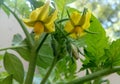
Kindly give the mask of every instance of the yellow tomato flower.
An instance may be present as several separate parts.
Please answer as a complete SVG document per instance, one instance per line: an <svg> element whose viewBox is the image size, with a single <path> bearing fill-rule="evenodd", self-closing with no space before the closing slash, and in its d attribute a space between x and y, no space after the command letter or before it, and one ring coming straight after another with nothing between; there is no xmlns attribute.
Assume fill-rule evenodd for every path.
<svg viewBox="0 0 120 84"><path fill-rule="evenodd" d="M41 34L41 33L46 32L48 33L53 32L55 31L54 22L57 18L57 10L55 10L50 16L49 13L49 9L50 1L47 1L44 5L39 8L37 8L31 12L30 17L29 15L29 19L23 19L23 22L28 26L34 28L35 35L35 39L38 39Z"/></svg>
<svg viewBox="0 0 120 84"><path fill-rule="evenodd" d="M77 12L73 12L70 17L70 19L65 25L65 31L69 33L71 37L76 39L77 38L83 36L85 34L84 30L89 28L90 24L91 12L89 10L85 9L84 10L83 14L81 14Z"/></svg>

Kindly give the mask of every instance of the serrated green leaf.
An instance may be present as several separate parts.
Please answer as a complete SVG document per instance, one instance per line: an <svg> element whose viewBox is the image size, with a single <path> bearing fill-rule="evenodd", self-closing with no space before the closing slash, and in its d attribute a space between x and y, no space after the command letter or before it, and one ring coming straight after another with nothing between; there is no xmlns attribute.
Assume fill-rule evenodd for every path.
<svg viewBox="0 0 120 84"><path fill-rule="evenodd" d="M9 74L12 74L14 79L16 79L19 83L23 83L24 75L24 71L22 63L19 59L19 58L14 55L15 54L9 54L11 53L6 52L4 56L4 66L6 70Z"/></svg>
<svg viewBox="0 0 120 84"><path fill-rule="evenodd" d="M12 84L12 81L13 77L14 76L10 75L8 76L4 79L2 80L2 84Z"/></svg>
<svg viewBox="0 0 120 84"><path fill-rule="evenodd" d="M108 46L108 38L106 37L106 33L104 29L99 21L96 17L92 15L91 20L91 22L89 30L93 32L98 32L96 34L92 34L88 33L87 34L85 37L85 41L87 46L85 49L87 53L90 53L88 54L87 55L90 60L93 60L97 63L95 64L99 64L99 60L100 61L102 60L100 58L105 54L104 50L108 48L109 44Z"/></svg>
<svg viewBox="0 0 120 84"><path fill-rule="evenodd" d="M106 51L106 52L105 56L107 56L109 60L108 60L112 65L113 66L120 66L120 51L119 53L120 47L120 39L117 40L112 42L112 44L111 44L109 49L107 50ZM109 66L109 65L108 64L108 66Z"/></svg>
<svg viewBox="0 0 120 84"><path fill-rule="evenodd" d="M61 81L63 81L63 77L65 82L66 81L69 81L75 78L75 74L77 67L75 61L74 61L68 56L65 57L58 62L55 69L56 76L56 80Z"/></svg>

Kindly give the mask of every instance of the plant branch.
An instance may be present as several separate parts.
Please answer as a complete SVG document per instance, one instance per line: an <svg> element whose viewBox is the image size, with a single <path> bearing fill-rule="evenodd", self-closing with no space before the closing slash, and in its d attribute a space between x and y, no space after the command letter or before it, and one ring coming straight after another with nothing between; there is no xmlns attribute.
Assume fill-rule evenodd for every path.
<svg viewBox="0 0 120 84"><path fill-rule="evenodd" d="M6 5L4 3L3 6L9 10L13 15L19 23L27 38L27 41L31 47L32 47L34 43L32 38L24 25L17 15Z"/></svg>
<svg viewBox="0 0 120 84"><path fill-rule="evenodd" d="M31 54L29 62L29 67L27 73L26 80L25 78L25 83L23 84L32 84L33 79L35 70L36 63L37 55L36 51L33 49L32 51L31 49Z"/></svg>
<svg viewBox="0 0 120 84"><path fill-rule="evenodd" d="M58 58L56 46L54 37L52 36L51 35L52 40L51 41L51 45L53 52L54 58L50 67L49 66L49 70L47 71L40 84L45 84L51 73L54 68L54 67L56 64L58 60L56 59Z"/></svg>
<svg viewBox="0 0 120 84"><path fill-rule="evenodd" d="M26 79L25 80L25 84L32 84L33 79L35 70L36 63L38 54L39 51L42 46L42 45L46 39L48 35L47 33L42 40L37 48L37 51L35 48L37 47L33 47L31 50L31 54L29 64L29 66Z"/></svg>
<svg viewBox="0 0 120 84"><path fill-rule="evenodd" d="M50 75L57 61L57 59L58 58L54 57L53 61L49 69L46 74L42 80L40 84L45 84L45 83Z"/></svg>
<svg viewBox="0 0 120 84"><path fill-rule="evenodd" d="M1 48L0 51L3 51L9 49L14 49L24 47L28 46L26 45L22 45L20 46L13 46L5 48Z"/></svg>
<svg viewBox="0 0 120 84"><path fill-rule="evenodd" d="M40 44L39 43L36 49L36 50L38 53L40 49L44 41L45 41L49 34L47 33L46 33L43 39L41 39L43 40L39 42Z"/></svg>
<svg viewBox="0 0 120 84"><path fill-rule="evenodd" d="M66 84L83 84L83 83L97 78L108 75L112 73L120 71L120 66L116 66L114 67L101 70L89 75L82 77L79 78L69 82Z"/></svg>

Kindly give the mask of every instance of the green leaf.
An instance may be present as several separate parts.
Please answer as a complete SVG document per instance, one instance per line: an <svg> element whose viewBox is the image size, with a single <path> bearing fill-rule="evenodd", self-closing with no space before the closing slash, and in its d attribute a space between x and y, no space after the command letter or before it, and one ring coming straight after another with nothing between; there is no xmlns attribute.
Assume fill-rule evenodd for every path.
<svg viewBox="0 0 120 84"><path fill-rule="evenodd" d="M56 77L55 77L57 81L59 80L60 81L69 81L75 78L76 76L75 77L76 69L77 69L76 62L73 60L72 60L70 56L67 56L65 57L58 62L55 69ZM64 80L63 79L64 77Z"/></svg>
<svg viewBox="0 0 120 84"><path fill-rule="evenodd" d="M38 8L43 5L44 5L43 1L30 0L27 1L29 1L32 6L33 4L34 9L37 8Z"/></svg>
<svg viewBox="0 0 120 84"><path fill-rule="evenodd" d="M55 3L60 11L60 12L63 11L64 7L65 9L66 4L72 3L72 2L76 0L54 0Z"/></svg>
<svg viewBox="0 0 120 84"><path fill-rule="evenodd" d="M2 84L12 84L12 80L13 76L11 75L9 75L9 76L4 79L3 78Z"/></svg>
<svg viewBox="0 0 120 84"><path fill-rule="evenodd" d="M19 48L13 49L18 52L21 57L27 61L29 61L30 53L30 49L27 47L21 47L23 48Z"/></svg>
<svg viewBox="0 0 120 84"><path fill-rule="evenodd" d="M27 46L23 47L17 48L12 50L14 50L18 53L19 53L21 57L28 61L29 59L30 54L30 50L27 45L27 44L26 39L23 40L22 36L19 34L15 34L12 41L12 45L15 46L25 45Z"/></svg>
<svg viewBox="0 0 120 84"><path fill-rule="evenodd" d="M105 51L104 50L108 48L109 44L108 46L108 38L106 37L106 33L104 29L99 21L96 17L92 15L91 20L91 22L89 30L93 32L96 32L96 34L87 33L87 35L85 37L85 42L87 47L85 48L87 57L91 60L93 60L96 64L100 64L98 63L102 60L100 59L105 53ZM88 53L90 54L87 54Z"/></svg>
<svg viewBox="0 0 120 84"><path fill-rule="evenodd" d="M16 34L13 36L12 45L15 46L20 45L23 40L22 36L20 34Z"/></svg>
<svg viewBox="0 0 120 84"><path fill-rule="evenodd" d="M106 51L105 57L106 56L108 57L108 61L107 59L106 62L107 64L108 62L110 63L106 66L120 66L120 51L119 53L120 47L120 39L117 40L112 42L112 44L111 44L109 49L107 50ZM111 65L110 64L111 62Z"/></svg>
<svg viewBox="0 0 120 84"><path fill-rule="evenodd" d="M51 40L49 36L48 37L42 46L39 53L38 52L37 65L38 65L43 68L46 68L51 65L53 58L53 54L52 49L50 44L50 40Z"/></svg>
<svg viewBox="0 0 120 84"><path fill-rule="evenodd" d="M46 68L51 65L53 59L53 55L52 50L50 44L50 38L48 37L42 46L39 53L38 52L37 65L43 68ZM28 46L24 47L14 49L15 51L19 53L21 57L25 59L27 61L29 61L29 57L31 52ZM26 40L22 41L21 43L21 40L16 40L18 41L13 40L16 46L16 42L18 46L18 44L20 45L27 45L27 44ZM20 38L18 37L20 36L16 36L15 34L16 39ZM19 42L20 41L20 43L17 42Z"/></svg>
<svg viewBox="0 0 120 84"><path fill-rule="evenodd" d="M7 52L6 51L4 58L4 66L8 73L13 75L13 78L17 80L19 83L23 83L24 75L24 71L22 63L19 59L19 58L14 55L15 54L11 54Z"/></svg>

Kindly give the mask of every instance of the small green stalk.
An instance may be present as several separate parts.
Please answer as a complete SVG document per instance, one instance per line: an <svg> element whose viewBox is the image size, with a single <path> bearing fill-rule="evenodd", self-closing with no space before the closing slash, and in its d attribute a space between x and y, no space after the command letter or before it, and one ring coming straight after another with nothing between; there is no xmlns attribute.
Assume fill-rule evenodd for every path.
<svg viewBox="0 0 120 84"><path fill-rule="evenodd" d="M79 78L69 82L66 84L82 84L88 81L98 78L108 75L112 73L120 71L120 66L116 66L114 67L105 69L95 72L92 74L82 77Z"/></svg>
<svg viewBox="0 0 120 84"><path fill-rule="evenodd" d="M40 84L45 84L45 83L49 77L57 61L57 59L58 58L54 57L53 61L50 67L45 76L42 80Z"/></svg>
<svg viewBox="0 0 120 84"><path fill-rule="evenodd" d="M19 46L13 46L5 48L1 48L0 51L2 51L10 49L15 49L19 48L26 47L26 45L21 45Z"/></svg>

